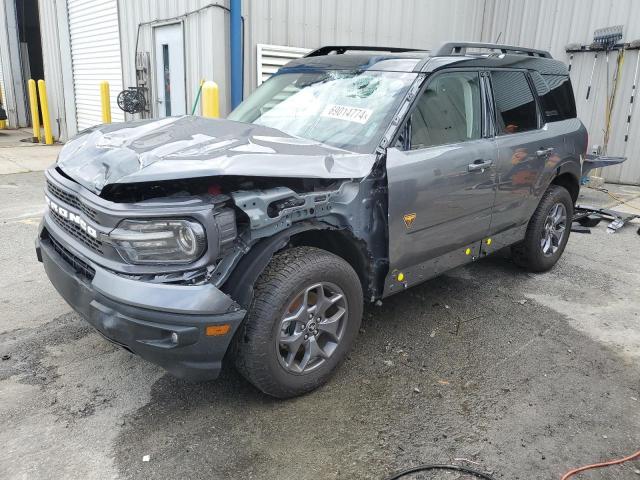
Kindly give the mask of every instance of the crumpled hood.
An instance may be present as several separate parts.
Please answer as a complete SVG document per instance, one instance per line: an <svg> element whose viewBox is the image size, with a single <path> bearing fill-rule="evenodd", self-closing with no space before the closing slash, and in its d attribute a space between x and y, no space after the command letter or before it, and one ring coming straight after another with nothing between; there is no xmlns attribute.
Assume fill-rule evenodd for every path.
<svg viewBox="0 0 640 480"><path fill-rule="evenodd" d="M321 143L290 136L278 130L253 124L191 116L185 116L99 126L83 132L65 145L59 156L57 165L64 173L98 195L106 185L118 183L132 183L224 175L318 178L361 178L370 173L376 155L355 153L331 147Z"/></svg>

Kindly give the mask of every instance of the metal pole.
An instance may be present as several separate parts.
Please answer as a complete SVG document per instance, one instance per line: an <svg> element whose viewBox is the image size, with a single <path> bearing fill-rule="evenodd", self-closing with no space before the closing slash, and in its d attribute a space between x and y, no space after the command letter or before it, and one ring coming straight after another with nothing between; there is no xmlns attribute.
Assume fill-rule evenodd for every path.
<svg viewBox="0 0 640 480"><path fill-rule="evenodd" d="M28 82L28 86L29 102L32 122L33 136L33 143L39 143L41 140L40 124L40 120L38 104L38 97L36 88L36 84L35 80L29 78Z"/></svg>
<svg viewBox="0 0 640 480"><path fill-rule="evenodd" d="M230 35L231 91L231 105L232 109L241 103L243 98L243 70L242 65L243 61L242 44L242 21L241 10L242 0L230 0Z"/></svg>
<svg viewBox="0 0 640 480"><path fill-rule="evenodd" d="M45 137L45 143L48 145L53 145L53 139L50 118L48 106L48 101L45 81L41 79L42 80L38 80L38 90L42 115Z"/></svg>
<svg viewBox="0 0 640 480"><path fill-rule="evenodd" d="M108 81L104 81L100 83L100 92L102 112L102 120L103 124L108 124L112 122L111 113L110 98L109 85Z"/></svg>
<svg viewBox="0 0 640 480"><path fill-rule="evenodd" d="M593 80L595 69L597 62L598 58L598 54L599 53L595 52L594 62L593 64L588 87L586 95L586 100L590 99L589 98Z"/></svg>
<svg viewBox="0 0 640 480"><path fill-rule="evenodd" d="M636 91L637 80L640 63L640 50L638 50L632 87L627 117L626 122L626 131L624 139L625 143L625 148L624 150L626 154L626 148L629 137L632 114L634 109L634 99Z"/></svg>
<svg viewBox="0 0 640 480"><path fill-rule="evenodd" d="M202 91L202 88L205 81L203 78L200 82L200 83L196 97L192 107L191 113L192 117L195 113Z"/></svg>

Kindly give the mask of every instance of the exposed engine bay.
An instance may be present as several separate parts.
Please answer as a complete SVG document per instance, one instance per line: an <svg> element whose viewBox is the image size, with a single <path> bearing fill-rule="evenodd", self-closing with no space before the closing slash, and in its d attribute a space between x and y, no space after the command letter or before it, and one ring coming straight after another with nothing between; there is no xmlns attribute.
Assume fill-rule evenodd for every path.
<svg viewBox="0 0 640 480"><path fill-rule="evenodd" d="M191 285L210 283L222 289L235 271L242 269L244 278L230 279L234 289L250 288L262 268L276 251L296 242L318 246L348 258L361 268L363 284L372 296L377 296L387 263L386 188L384 169L376 167L376 154L360 154L289 136L275 129L223 120L212 120L199 117L180 117L156 121L103 126L86 132L67 144L61 153L55 171L76 186L80 195L90 203L97 197L96 208L104 207L110 214L95 216L98 242L103 241L102 257L97 261L115 260L113 271L128 278L149 282ZM180 267L178 257L165 254L164 258L175 259L174 264L155 262L152 253L141 252L134 246L149 245L172 232L176 235L171 252L181 245L193 250L193 256ZM148 225L137 217L164 219L164 225ZM52 198L53 204L67 199ZM255 272L247 277L253 267Z"/></svg>

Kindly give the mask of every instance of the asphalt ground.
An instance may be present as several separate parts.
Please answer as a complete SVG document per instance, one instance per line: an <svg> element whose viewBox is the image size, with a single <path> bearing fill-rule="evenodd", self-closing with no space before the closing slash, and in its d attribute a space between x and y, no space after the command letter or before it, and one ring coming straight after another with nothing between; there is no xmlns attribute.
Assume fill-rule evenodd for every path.
<svg viewBox="0 0 640 480"><path fill-rule="evenodd" d="M160 369L106 342L66 305L51 286L35 256L33 241L44 204L42 172L0 175L0 383L0 479L135 479L164 478L228 479L374 479L419 463L456 463L491 472L498 479L557 479L570 467L626 455L640 448L640 240L638 222L610 235L602 223L589 234L573 234L561 262L549 273L530 274L515 267L505 252L458 269L386 300L381 307L368 307L354 350L332 380L318 391L291 401L277 401L262 395L230 368L215 382L190 384L174 379ZM639 461L582 476L589 479L639 479ZM608 186L617 195L639 207L640 188ZM613 199L602 193L585 189L581 203L611 204ZM423 475L412 478L472 478L453 474Z"/></svg>

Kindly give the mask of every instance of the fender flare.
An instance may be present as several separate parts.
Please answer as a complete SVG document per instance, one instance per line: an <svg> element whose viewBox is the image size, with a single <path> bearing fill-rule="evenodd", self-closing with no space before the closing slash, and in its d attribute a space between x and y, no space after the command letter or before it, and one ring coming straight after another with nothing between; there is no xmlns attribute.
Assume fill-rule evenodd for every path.
<svg viewBox="0 0 640 480"><path fill-rule="evenodd" d="M558 183L568 189L572 196L574 202L577 201L580 189L580 181L582 173L581 164L573 159L565 161L554 169L553 173L550 177L548 184L545 190L548 189L551 184L555 183L557 178L561 176L570 176L573 181L571 187L575 187L575 192L572 188Z"/></svg>
<svg viewBox="0 0 640 480"><path fill-rule="evenodd" d="M291 237L302 232L312 230L323 230L331 227L316 223L302 222L271 237L266 238L253 245L248 253L241 258L225 282L221 289L225 293L245 309L248 309L253 298L254 285L257 280L271 260L274 254L286 247Z"/></svg>
<svg viewBox="0 0 640 480"><path fill-rule="evenodd" d="M567 160L563 162L563 163L556 167L555 171L555 175L552 176L551 181L558 176L567 173L572 174L579 182L581 175L581 167L580 163L572 159L573 160Z"/></svg>

